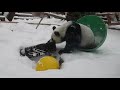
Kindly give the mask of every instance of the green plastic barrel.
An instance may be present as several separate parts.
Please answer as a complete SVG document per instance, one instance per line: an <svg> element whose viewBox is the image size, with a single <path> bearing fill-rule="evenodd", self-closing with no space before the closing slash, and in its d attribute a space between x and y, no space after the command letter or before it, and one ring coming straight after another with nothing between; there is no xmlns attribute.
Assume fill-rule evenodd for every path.
<svg viewBox="0 0 120 90"><path fill-rule="evenodd" d="M80 50L88 51L92 51L97 49L105 42L107 34L107 28L103 20L97 16L95 15L88 15L86 16L85 16L77 20L76 23L80 23L87 26L93 31L95 38L95 44L96 44L94 48L90 49L82 49Z"/></svg>

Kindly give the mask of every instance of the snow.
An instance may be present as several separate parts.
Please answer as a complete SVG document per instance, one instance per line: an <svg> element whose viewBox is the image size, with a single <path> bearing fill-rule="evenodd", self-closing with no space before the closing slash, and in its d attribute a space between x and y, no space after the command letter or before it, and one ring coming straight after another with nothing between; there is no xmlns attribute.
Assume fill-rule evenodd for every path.
<svg viewBox="0 0 120 90"><path fill-rule="evenodd" d="M1 49L0 56L0 78L113 78L120 77L120 51L120 47L119 49L120 44L119 40L120 36L120 31L116 30L108 29L108 34L105 42L97 51L93 52L81 52L83 51L76 52L69 54L65 54L61 55L65 62L60 70L54 69L56 70L39 71L35 71L34 66L35 68L35 62L30 60L26 57L21 57L19 54L19 48L21 47L34 45L47 42L50 38L50 36L52 32L52 24L51 26L47 25L40 25L37 30L35 25L29 24L22 22L16 24L14 23L0 23L0 51ZM49 19L45 18L42 22L51 23L62 24L66 21L62 21L58 19L53 18ZM57 47L60 48L64 48L65 44L65 41L64 43L58 44Z"/></svg>
<svg viewBox="0 0 120 90"><path fill-rule="evenodd" d="M5 18L5 16L0 15L0 18Z"/></svg>
<svg viewBox="0 0 120 90"><path fill-rule="evenodd" d="M14 14L21 15L32 16L32 14L28 13L16 13Z"/></svg>
<svg viewBox="0 0 120 90"><path fill-rule="evenodd" d="M112 25L108 27L111 29L116 29L120 30L120 25Z"/></svg>

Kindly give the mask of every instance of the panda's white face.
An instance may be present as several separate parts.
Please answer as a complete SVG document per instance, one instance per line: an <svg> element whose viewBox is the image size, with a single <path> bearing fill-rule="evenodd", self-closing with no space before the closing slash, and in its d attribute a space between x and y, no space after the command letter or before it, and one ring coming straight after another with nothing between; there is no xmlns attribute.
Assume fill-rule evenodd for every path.
<svg viewBox="0 0 120 90"><path fill-rule="evenodd" d="M55 29L52 34L51 39L55 41L56 43L60 43L63 42L63 38L64 38L68 27L72 24L72 21L69 21L60 26Z"/></svg>

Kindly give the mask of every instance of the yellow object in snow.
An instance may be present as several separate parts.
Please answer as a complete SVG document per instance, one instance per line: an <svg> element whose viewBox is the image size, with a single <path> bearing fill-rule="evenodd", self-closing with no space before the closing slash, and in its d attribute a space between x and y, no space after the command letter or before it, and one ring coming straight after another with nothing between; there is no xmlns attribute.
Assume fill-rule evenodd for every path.
<svg viewBox="0 0 120 90"><path fill-rule="evenodd" d="M36 67L36 71L42 71L50 69L59 69L59 64L58 60L51 56L45 56L43 57L37 62Z"/></svg>

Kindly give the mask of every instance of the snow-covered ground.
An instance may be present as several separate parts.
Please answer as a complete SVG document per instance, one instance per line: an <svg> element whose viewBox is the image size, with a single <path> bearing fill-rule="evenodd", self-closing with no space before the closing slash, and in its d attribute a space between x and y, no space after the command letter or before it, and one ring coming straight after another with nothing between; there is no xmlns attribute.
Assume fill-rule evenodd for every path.
<svg viewBox="0 0 120 90"><path fill-rule="evenodd" d="M65 61L62 67L62 69L58 70L37 71L34 70L35 65L34 61L30 61L27 57L21 57L19 54L19 48L22 46L29 46L47 42L50 38L50 36L52 32L52 24L51 26L45 25L41 25L37 28L39 29L35 29L36 25L27 24L23 22L21 22L17 24L11 23L13 24L7 23L0 23L0 71L0 78L94 78L98 77L99 78L113 78L120 77L120 47L120 31L108 29L108 34L105 43L95 52L77 52L69 54L64 54L61 56L64 60ZM58 19L54 19L54 18L48 20L47 17L45 20L44 18L44 22L60 24L64 23L65 22ZM66 43L62 43L57 45L58 48L63 48L65 44Z"/></svg>
<svg viewBox="0 0 120 90"><path fill-rule="evenodd" d="M113 29L120 30L120 25L112 25L108 27L111 29Z"/></svg>

